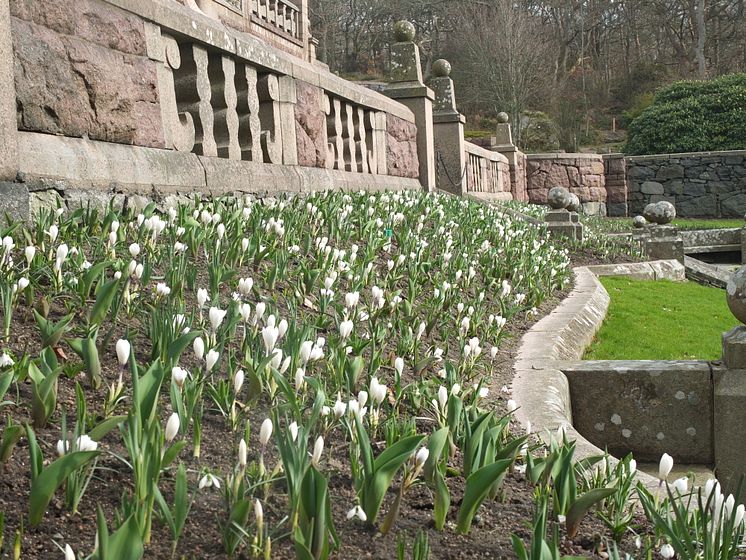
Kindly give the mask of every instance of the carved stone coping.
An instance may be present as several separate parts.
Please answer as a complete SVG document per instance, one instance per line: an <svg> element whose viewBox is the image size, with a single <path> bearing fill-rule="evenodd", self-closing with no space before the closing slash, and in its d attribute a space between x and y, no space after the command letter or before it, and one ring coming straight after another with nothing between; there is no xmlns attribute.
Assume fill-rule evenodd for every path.
<svg viewBox="0 0 746 560"><path fill-rule="evenodd" d="M609 306L609 296L596 275L629 275L639 278L680 280L684 278L683 266L676 260L625 265L605 265L601 267L578 267L574 269L575 285L569 296L551 313L536 323L522 339L513 368L514 372L512 394L519 407L515 416L524 426L530 422L533 432L545 441L561 427L565 429L568 438L577 442L576 459L604 454L602 450L591 443L573 427L573 418L569 382L562 369L570 361L579 360L601 326ZM638 471L638 479L650 488L658 488L658 479Z"/></svg>
<svg viewBox="0 0 746 560"><path fill-rule="evenodd" d="M236 192L253 193L307 192L327 189L340 190L390 190L421 189L419 181L414 179L299 166L277 165L201 156L191 153L140 147L28 132L19 132L20 171L26 183L45 182L59 183L61 187L97 190L103 193L120 191L147 195L198 192L214 195Z"/></svg>
<svg viewBox="0 0 746 560"><path fill-rule="evenodd" d="M284 52L251 35L224 26L220 22L196 12L171 0L102 0L120 8L135 14L160 26L169 33L196 41L230 53L260 68L307 82L323 89L328 93L374 110L379 110L398 117L408 122L414 123L414 115L407 107L381 94L354 84L299 58Z"/></svg>
<svg viewBox="0 0 746 560"><path fill-rule="evenodd" d="M509 160L503 155L498 152L491 151L467 141L465 144L466 153L477 157L486 159L493 162L501 162L509 165Z"/></svg>

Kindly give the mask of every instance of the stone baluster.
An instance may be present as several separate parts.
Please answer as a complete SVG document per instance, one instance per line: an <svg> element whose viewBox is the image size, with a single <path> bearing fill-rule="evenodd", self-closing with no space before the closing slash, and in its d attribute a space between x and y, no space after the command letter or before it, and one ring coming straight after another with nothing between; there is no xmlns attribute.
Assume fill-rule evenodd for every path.
<svg viewBox="0 0 746 560"><path fill-rule="evenodd" d="M268 18L268 4L269 0L258 0L259 4L258 9L258 14L259 18L263 20L267 20Z"/></svg>
<svg viewBox="0 0 746 560"><path fill-rule="evenodd" d="M401 21L396 24L394 29L396 41L391 47L392 79L384 91L387 96L398 101L407 107L414 113L417 130L417 144L419 163L419 180L425 190L430 191L434 190L436 185L435 174L435 156L433 122L433 92L423 83L419 49L414 42L415 28L411 22Z"/></svg>
<svg viewBox="0 0 746 560"><path fill-rule="evenodd" d="M368 111L366 115L367 121L367 126L370 131L370 136L371 140L368 146L368 166L371 173L385 175L387 174L386 148L386 138L387 118L385 112Z"/></svg>
<svg viewBox="0 0 746 560"><path fill-rule="evenodd" d="M465 117L457 110L453 80L450 78L451 66L448 61L442 59L434 62L432 68L433 76L428 83L434 94L433 114L434 144L436 155L436 185L438 189L445 190L458 195L465 195L466 189L463 180L466 161L464 134Z"/></svg>
<svg viewBox="0 0 746 560"><path fill-rule="evenodd" d="M279 93L281 139L283 148L283 163L286 165L297 165L298 161L297 138L295 114L295 107L297 103L297 94L295 80L292 76L281 76L279 79Z"/></svg>
<svg viewBox="0 0 746 560"><path fill-rule="evenodd" d="M238 103L238 108L241 116L239 120L239 141L241 152L241 159L259 162L263 161L261 141L261 125L259 113L260 109L259 99L257 91L257 70L253 67L245 65L242 72L239 72L238 81L239 86L237 91Z"/></svg>
<svg viewBox="0 0 746 560"><path fill-rule="evenodd" d="M214 62L211 66L210 78L212 86L212 102L215 120L214 135L217 147L217 153L219 157L234 159L241 159L241 149L238 136L239 124L237 111L236 72L235 62L231 57L224 55L213 56Z"/></svg>
<svg viewBox="0 0 746 560"><path fill-rule="evenodd" d="M214 136L214 114L212 106L212 91L209 73L209 55L205 48L196 44L180 44L181 67L174 73L176 96L179 109L191 114L195 128L195 142L193 151L198 154L213 157L217 156L217 147Z"/></svg>
<svg viewBox="0 0 746 560"><path fill-rule="evenodd" d="M277 24L277 0L268 0L268 14L267 21L275 25Z"/></svg>
<svg viewBox="0 0 746 560"><path fill-rule="evenodd" d="M251 14L259 15L259 1L257 0L250 0L250 6L249 10Z"/></svg>
<svg viewBox="0 0 746 560"><path fill-rule="evenodd" d="M369 168L367 158L368 153L367 142L367 135L365 119L365 111L363 107L358 107L355 121L356 127L356 137L355 135L356 152L359 156L359 171L362 173L369 173Z"/></svg>
<svg viewBox="0 0 746 560"><path fill-rule="evenodd" d="M195 127L192 115L187 112L180 112L177 104L174 71L179 70L182 65L181 54L176 40L172 37L161 33L160 27L149 23L145 24L147 56L156 63L156 68L165 148L186 152L190 152L194 149L195 141Z"/></svg>
<svg viewBox="0 0 746 560"><path fill-rule="evenodd" d="M357 153L357 147L355 139L355 123L354 119L355 115L354 107L349 103L345 103L345 117L346 129L345 133L346 147L346 170L353 172L359 172Z"/></svg>
<svg viewBox="0 0 746 560"><path fill-rule="evenodd" d="M344 148L342 106L341 101L335 98L331 99L325 95L325 108L327 115L327 134L328 138L327 159L327 168L332 169L345 170L344 157Z"/></svg>
<svg viewBox="0 0 746 560"><path fill-rule="evenodd" d="M260 108L259 112L262 130L261 135L261 141L264 163L282 164L282 151L281 128L280 123L279 84L278 79L275 75L267 74L258 79L257 88Z"/></svg>

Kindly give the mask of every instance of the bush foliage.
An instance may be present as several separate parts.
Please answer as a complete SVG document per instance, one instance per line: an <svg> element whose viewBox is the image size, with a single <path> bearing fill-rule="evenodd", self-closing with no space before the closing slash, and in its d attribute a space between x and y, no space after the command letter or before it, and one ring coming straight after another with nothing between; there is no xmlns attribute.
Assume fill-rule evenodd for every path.
<svg viewBox="0 0 746 560"><path fill-rule="evenodd" d="M658 91L652 104L630 123L625 152L631 155L746 149L746 73L727 75L711 81L684 81L675 83Z"/></svg>

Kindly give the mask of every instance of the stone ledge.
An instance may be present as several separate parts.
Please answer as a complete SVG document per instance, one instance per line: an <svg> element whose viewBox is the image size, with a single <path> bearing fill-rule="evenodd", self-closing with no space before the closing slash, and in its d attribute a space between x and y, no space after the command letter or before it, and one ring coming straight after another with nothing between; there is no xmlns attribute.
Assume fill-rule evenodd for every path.
<svg viewBox="0 0 746 560"><path fill-rule="evenodd" d="M592 269L596 268L601 275L606 271L619 275L620 271L643 272L652 278L684 279L684 267L676 261L657 261L650 263L637 263L628 266L608 265L601 267L575 267L575 287L567 298L551 313L540 321L522 338L513 368L513 397L519 407L515 416L525 427L530 421L533 431L545 441L560 428L565 429L569 438L577 441L576 455L579 459L595 455L602 455L604 451L590 442L573 427L572 405L569 380L562 370L569 361L579 360L601 326L609 306L609 296ZM650 488L657 488L659 480L642 472L638 472L638 479Z"/></svg>
<svg viewBox="0 0 746 560"><path fill-rule="evenodd" d="M686 269L681 263L675 260L660 260L640 263L617 264L607 265L596 265L587 267L596 277L609 276L623 276L640 280L661 280L682 281L686 281Z"/></svg>

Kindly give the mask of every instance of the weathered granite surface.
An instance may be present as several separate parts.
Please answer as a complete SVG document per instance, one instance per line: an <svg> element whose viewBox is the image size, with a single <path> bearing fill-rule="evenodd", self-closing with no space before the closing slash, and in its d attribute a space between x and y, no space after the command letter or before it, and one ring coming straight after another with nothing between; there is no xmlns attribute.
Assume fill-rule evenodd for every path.
<svg viewBox="0 0 746 560"><path fill-rule="evenodd" d="M387 121L387 162L389 174L393 176L412 178L418 177L419 171L419 164L417 146L417 130L415 125L395 116L389 115Z"/></svg>
<svg viewBox="0 0 746 560"><path fill-rule="evenodd" d="M593 154L574 154L558 153L556 154L545 154L529 155L527 165L527 189L530 202L540 204L547 204L547 196L550 189L554 187L563 187L579 197L585 213L606 215L607 192L605 186L605 169L602 156Z"/></svg>
<svg viewBox="0 0 746 560"><path fill-rule="evenodd" d="M142 20L109 4L95 0L62 0L52 3L39 0L12 0L11 5L18 120L19 129L57 134L151 147L164 147L158 96L155 64L145 56L144 24Z"/></svg>
<svg viewBox="0 0 746 560"><path fill-rule="evenodd" d="M300 80L296 80L297 103L295 107L296 132L298 151L298 164L303 166L320 167L326 167L327 150L326 141L326 116L323 110L322 99L323 91L317 87Z"/></svg>

